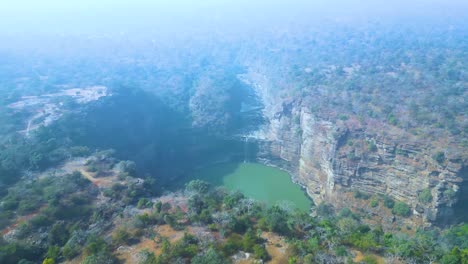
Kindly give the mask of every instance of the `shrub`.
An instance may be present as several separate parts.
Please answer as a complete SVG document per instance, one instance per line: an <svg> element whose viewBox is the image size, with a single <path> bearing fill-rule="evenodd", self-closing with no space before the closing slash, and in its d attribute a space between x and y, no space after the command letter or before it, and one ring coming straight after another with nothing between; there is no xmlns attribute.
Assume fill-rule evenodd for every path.
<svg viewBox="0 0 468 264"><path fill-rule="evenodd" d="M4 201L3 202L2 206L4 210L14 210L18 207L19 203L16 199L8 199Z"/></svg>
<svg viewBox="0 0 468 264"><path fill-rule="evenodd" d="M357 190L355 191L354 192L354 198L367 200L368 199L370 198L370 195L366 193L361 192Z"/></svg>
<svg viewBox="0 0 468 264"><path fill-rule="evenodd" d="M336 246L335 252L337 256L344 257L342 256L347 256L348 254L347 250L345 246L338 246L337 248Z"/></svg>
<svg viewBox="0 0 468 264"><path fill-rule="evenodd" d="M98 168L94 165L92 165L88 167L87 170L87 171L92 172L97 172L98 170Z"/></svg>
<svg viewBox="0 0 468 264"><path fill-rule="evenodd" d="M31 212L38 208L40 204L40 201L37 199L26 199L20 201L18 209L18 212L23 215Z"/></svg>
<svg viewBox="0 0 468 264"><path fill-rule="evenodd" d="M368 150L372 152L373 152L377 151L377 147L374 142L370 141L368 143Z"/></svg>
<svg viewBox="0 0 468 264"><path fill-rule="evenodd" d="M340 210L338 214L339 217L342 218L348 217L352 217L353 215L352 211L348 208L344 208Z"/></svg>
<svg viewBox="0 0 468 264"><path fill-rule="evenodd" d="M70 148L70 152L72 156L77 157L82 157L86 156L90 154L90 149L88 147L84 146L74 146Z"/></svg>
<svg viewBox="0 0 468 264"><path fill-rule="evenodd" d="M124 244L128 244L130 240L131 236L129 232L126 229L122 228L117 229L112 235L112 240L115 244L120 245Z"/></svg>
<svg viewBox="0 0 468 264"><path fill-rule="evenodd" d="M364 257L362 261L363 263L370 264L378 264L378 261L376 257L367 255L367 256Z"/></svg>
<svg viewBox="0 0 468 264"><path fill-rule="evenodd" d="M395 151L395 154L398 155L403 156L407 156L407 152L399 148L398 147Z"/></svg>
<svg viewBox="0 0 468 264"><path fill-rule="evenodd" d="M57 245L62 246L68 241L69 237L69 233L67 229L63 223L57 222L59 223L54 224L48 234L48 241L50 245Z"/></svg>
<svg viewBox="0 0 468 264"><path fill-rule="evenodd" d="M47 258L41 263L44 264L55 264L55 260L51 258Z"/></svg>
<svg viewBox="0 0 468 264"><path fill-rule="evenodd" d="M395 125L399 124L398 123L397 119L396 118L392 112L387 118L387 120L390 124Z"/></svg>
<svg viewBox="0 0 468 264"><path fill-rule="evenodd" d="M268 260L270 259L270 255L269 257L268 253L263 245L262 245L257 244L253 246L253 253L255 257L255 258L260 259L264 261Z"/></svg>
<svg viewBox="0 0 468 264"><path fill-rule="evenodd" d="M33 226L36 228L47 226L48 226L53 223L52 222L52 221L47 215L43 214L40 214L36 216L32 218L31 218L30 222L32 226Z"/></svg>
<svg viewBox="0 0 468 264"><path fill-rule="evenodd" d="M98 254L99 252L103 252L107 251L108 246L106 242L101 238L97 237L90 237L88 240L86 245L85 246L84 251L85 255L89 255L87 256Z"/></svg>
<svg viewBox="0 0 468 264"><path fill-rule="evenodd" d="M243 249L243 243L242 238L240 235L236 234L232 234L232 235L228 237L227 241L225 243L222 247L222 251L224 255L229 256L230 256Z"/></svg>
<svg viewBox="0 0 468 264"><path fill-rule="evenodd" d="M194 192L200 194L206 194L208 191L210 187L210 184L204 181L200 180L191 180L186 186L186 190L189 192Z"/></svg>
<svg viewBox="0 0 468 264"><path fill-rule="evenodd" d="M320 203L317 207L317 215L325 217L329 217L333 216L334 213L332 205L324 203Z"/></svg>
<svg viewBox="0 0 468 264"><path fill-rule="evenodd" d="M58 258L60 253L60 247L56 246L50 246L48 249L46 256L48 258L54 259L54 260Z"/></svg>
<svg viewBox="0 0 468 264"><path fill-rule="evenodd" d="M453 189L450 188L448 189L443 192L444 196L445 196L450 199L454 198L456 193Z"/></svg>
<svg viewBox="0 0 468 264"><path fill-rule="evenodd" d="M406 203L402 202L396 202L394 206L392 212L397 215L406 217L410 215L410 208Z"/></svg>
<svg viewBox="0 0 468 264"><path fill-rule="evenodd" d="M384 206L385 206L390 209L392 209L394 206L395 202L390 197L386 196L384 198Z"/></svg>
<svg viewBox="0 0 468 264"><path fill-rule="evenodd" d="M301 120L300 121L300 116L296 115L296 117L295 115L293 119L294 123L295 124L299 125Z"/></svg>
<svg viewBox="0 0 468 264"><path fill-rule="evenodd" d="M433 157L434 160L436 161L440 164L442 164L445 160L445 154L442 152L440 151L436 153Z"/></svg>
<svg viewBox="0 0 468 264"><path fill-rule="evenodd" d="M153 203L149 199L145 198L140 198L137 204L137 208L141 209L148 208L152 207Z"/></svg>
<svg viewBox="0 0 468 264"><path fill-rule="evenodd" d="M127 160L128 161L121 161L119 164L120 170L124 173L125 173L130 176L136 176L137 172L137 168L135 162Z"/></svg>
<svg viewBox="0 0 468 264"><path fill-rule="evenodd" d="M63 257L64 257L69 260L73 259L76 255L77 256L80 252L81 251L79 247L68 243L62 248L62 253Z"/></svg>
<svg viewBox="0 0 468 264"><path fill-rule="evenodd" d="M289 230L287 223L288 219L290 216L287 211L283 210L283 209L276 205L267 210L266 221L269 230L275 232L279 234L284 235L288 234Z"/></svg>
<svg viewBox="0 0 468 264"><path fill-rule="evenodd" d="M154 205L154 209L155 208L157 213L160 213L162 208L162 204L161 201L159 201Z"/></svg>
<svg viewBox="0 0 468 264"><path fill-rule="evenodd" d="M432 201L433 197L430 189L424 189L423 191L418 194L418 200L423 203L430 203Z"/></svg>
<svg viewBox="0 0 468 264"><path fill-rule="evenodd" d="M221 255L212 248L209 248L206 253L202 254L199 254L193 258L191 263L194 264L222 264L226 263L226 261L223 257L222 255Z"/></svg>
<svg viewBox="0 0 468 264"><path fill-rule="evenodd" d="M110 252L106 251L101 251L101 252L86 257L82 264L111 264L118 263L117 260Z"/></svg>

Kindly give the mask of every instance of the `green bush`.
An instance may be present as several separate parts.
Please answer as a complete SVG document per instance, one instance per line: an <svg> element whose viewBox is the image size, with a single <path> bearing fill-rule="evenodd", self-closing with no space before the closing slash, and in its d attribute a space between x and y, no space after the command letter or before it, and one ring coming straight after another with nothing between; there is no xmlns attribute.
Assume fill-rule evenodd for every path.
<svg viewBox="0 0 468 264"><path fill-rule="evenodd" d="M442 164L445 160L445 154L442 152L440 151L436 153L433 157L434 160L436 161L440 164Z"/></svg>
<svg viewBox="0 0 468 264"><path fill-rule="evenodd" d="M348 116L344 114L340 114L338 117L340 120L345 121L349 119L349 117Z"/></svg>
<svg viewBox="0 0 468 264"><path fill-rule="evenodd" d="M153 203L149 199L145 198L140 198L137 204L137 208L141 209L148 208L152 207Z"/></svg>
<svg viewBox="0 0 468 264"><path fill-rule="evenodd" d="M54 259L54 260L58 258L60 254L60 247L56 246L50 246L48 249L46 256L48 258Z"/></svg>
<svg viewBox="0 0 468 264"><path fill-rule="evenodd" d="M14 210L18 207L19 203L18 200L14 199L7 199L4 201L3 202L2 206L4 210Z"/></svg>
<svg viewBox="0 0 468 264"><path fill-rule="evenodd" d="M99 253L100 252L106 252L108 248L108 246L107 244L102 238L98 237L90 237L87 242L85 246L84 251L85 255L94 255Z"/></svg>
<svg viewBox="0 0 468 264"><path fill-rule="evenodd" d="M112 235L112 241L117 245L119 245L128 244L131 238L131 236L129 232L124 228L118 228Z"/></svg>
<svg viewBox="0 0 468 264"><path fill-rule="evenodd" d="M424 189L423 191L418 194L418 200L423 203L428 203L432 202L433 197L430 189Z"/></svg>
<svg viewBox="0 0 468 264"><path fill-rule="evenodd" d="M453 189L450 188L448 189L443 192L444 196L445 196L450 199L454 198L456 193Z"/></svg>
<svg viewBox="0 0 468 264"><path fill-rule="evenodd" d="M390 209L392 209L393 208L395 204L394 200L387 196L385 196L384 199L384 206L385 206Z"/></svg>
<svg viewBox="0 0 468 264"><path fill-rule="evenodd" d="M86 257L82 264L110 264L119 263L117 259L111 253L107 251L102 251L97 253Z"/></svg>
<svg viewBox="0 0 468 264"><path fill-rule="evenodd" d="M22 215L33 212L34 210L38 209L40 205L40 201L37 199L36 199L32 198L34 199L29 199L21 200L18 207L18 213L22 214Z"/></svg>
<svg viewBox="0 0 468 264"><path fill-rule="evenodd" d="M92 165L88 167L87 170L89 172L97 172L98 170L98 168L94 165Z"/></svg>
<svg viewBox="0 0 468 264"><path fill-rule="evenodd" d="M270 259L270 256L269 256L267 251L263 245L262 245L257 244L253 246L253 252L254 256L256 259L260 259L264 261L266 261Z"/></svg>
<svg viewBox="0 0 468 264"><path fill-rule="evenodd" d="M357 190L355 191L354 192L354 198L358 199L362 199L366 200L370 198L370 195L366 193L361 192Z"/></svg>
<svg viewBox="0 0 468 264"><path fill-rule="evenodd" d="M43 214L40 214L34 217L30 220L31 225L36 228L43 227L50 225L52 222L52 221L47 215Z"/></svg>
<svg viewBox="0 0 468 264"><path fill-rule="evenodd" d="M55 264L56 263L54 259L50 258L46 258L42 263L43 264Z"/></svg>
<svg viewBox="0 0 468 264"><path fill-rule="evenodd" d="M73 157L83 157L89 155L91 151L90 150L88 147L84 146L72 146L74 147L70 147L70 152Z"/></svg>
<svg viewBox="0 0 468 264"><path fill-rule="evenodd" d="M49 245L54 245L63 246L68 241L69 237L69 232L66 227L63 223L57 223L52 226L52 227L48 234L48 239Z"/></svg>
<svg viewBox="0 0 468 264"><path fill-rule="evenodd" d="M368 264L378 264L378 261L376 257L368 255L367 255L363 258L362 262Z"/></svg>
<svg viewBox="0 0 468 264"><path fill-rule="evenodd" d="M225 256L230 256L243 249L243 243L242 238L240 235L236 234L232 234L232 235L228 237L226 241L222 247L222 251Z"/></svg>
<svg viewBox="0 0 468 264"><path fill-rule="evenodd" d="M223 264L228 262L222 257L224 256L221 255L212 248L209 248L206 253L200 254L199 254L193 258L191 263L194 264Z"/></svg>
<svg viewBox="0 0 468 264"><path fill-rule="evenodd" d="M377 147L374 142L370 141L368 143L368 150L372 152L373 152L377 151Z"/></svg>
<svg viewBox="0 0 468 264"><path fill-rule="evenodd" d="M67 243L62 249L62 254L67 260L71 260L72 259L80 253L81 249L76 245L74 245Z"/></svg>
<svg viewBox="0 0 468 264"><path fill-rule="evenodd" d="M396 202L393 208L392 212L397 215L406 217L410 215L410 208L406 203L402 202Z"/></svg>

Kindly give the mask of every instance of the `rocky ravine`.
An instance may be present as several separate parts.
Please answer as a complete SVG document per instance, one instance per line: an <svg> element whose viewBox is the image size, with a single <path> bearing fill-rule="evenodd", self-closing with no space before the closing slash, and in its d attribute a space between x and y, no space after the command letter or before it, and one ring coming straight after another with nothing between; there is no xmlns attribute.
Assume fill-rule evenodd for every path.
<svg viewBox="0 0 468 264"><path fill-rule="evenodd" d="M304 186L316 204L327 202L333 204L336 209L348 207L370 213L377 222L388 228L406 225L425 225L449 223L461 214L456 209L456 202L463 203L467 196L462 191L468 180L461 155L446 145L444 150L447 160L440 164L433 159L435 146L400 129L386 124L369 122L364 125L356 119L331 121L318 117L302 100L280 99L270 94L271 85L265 76L255 75L241 78L254 88L264 104L263 114L267 122L260 130L249 135L257 140L259 150L257 156L259 161L280 167L290 172L298 183ZM388 196L395 200L407 203L412 209L411 218L395 218L381 202L375 207L369 206L369 201L353 198L356 191L378 197ZM432 194L432 201L422 203L417 196L426 189Z"/></svg>

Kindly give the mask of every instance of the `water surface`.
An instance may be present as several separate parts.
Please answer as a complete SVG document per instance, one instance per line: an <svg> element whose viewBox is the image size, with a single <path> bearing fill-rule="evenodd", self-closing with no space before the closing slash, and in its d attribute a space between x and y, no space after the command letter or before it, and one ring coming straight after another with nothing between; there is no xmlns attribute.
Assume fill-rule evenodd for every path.
<svg viewBox="0 0 468 264"><path fill-rule="evenodd" d="M279 169L256 163L223 163L197 171L193 178L199 178L207 181L217 186L223 186L232 191L238 190L248 197L264 202L268 205L273 205L279 202L288 202L292 204L297 208L308 211L312 205L311 201L299 185L293 183L288 173Z"/></svg>

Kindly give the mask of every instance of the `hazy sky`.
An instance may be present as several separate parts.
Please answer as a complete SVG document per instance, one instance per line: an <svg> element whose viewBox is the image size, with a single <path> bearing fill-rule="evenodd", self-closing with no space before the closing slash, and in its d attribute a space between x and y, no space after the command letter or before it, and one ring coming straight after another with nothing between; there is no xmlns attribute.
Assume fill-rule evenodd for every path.
<svg viewBox="0 0 468 264"><path fill-rule="evenodd" d="M93 0L0 0L0 33L77 34L113 33L138 31L142 32L154 30L173 30L183 28L203 28L207 30L218 27L252 27L301 21L337 18L376 18L406 16L458 16L468 13L468 1L456 0L405 0L360 0L340 1L332 0L234 0Z"/></svg>

